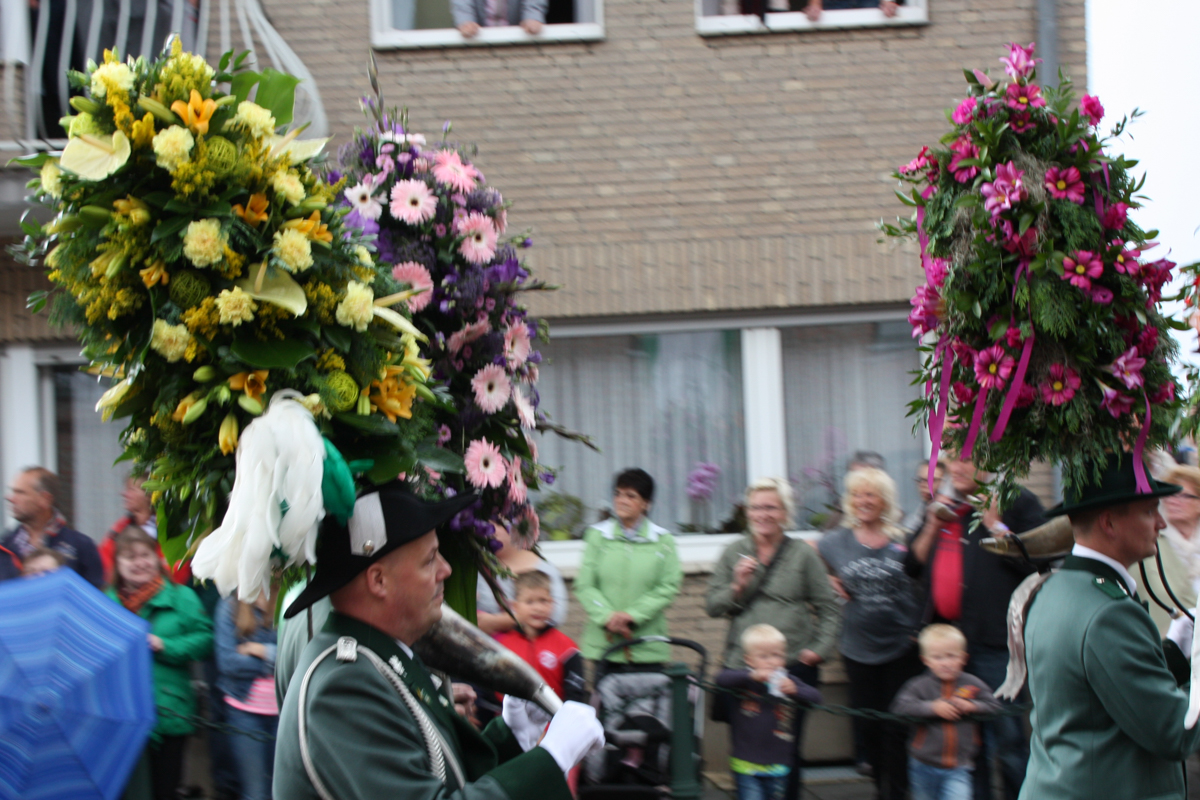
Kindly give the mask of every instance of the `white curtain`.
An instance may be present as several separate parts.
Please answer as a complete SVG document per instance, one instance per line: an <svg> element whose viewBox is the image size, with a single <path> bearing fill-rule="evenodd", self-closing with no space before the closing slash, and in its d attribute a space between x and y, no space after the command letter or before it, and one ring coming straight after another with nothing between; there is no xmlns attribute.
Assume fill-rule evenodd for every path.
<svg viewBox="0 0 1200 800"><path fill-rule="evenodd" d="M897 483L900 503L907 510L917 503L914 469L924 451L922 438L913 434L913 419L907 416L907 404L918 397L918 387L909 384L920 361L906 322L784 328L782 332L782 345L789 470L810 517L836 498L820 482L832 480L839 494L848 459L858 449L878 452L886 459L886 470ZM806 515L800 512L799 527L805 527Z"/></svg>
<svg viewBox="0 0 1200 800"><path fill-rule="evenodd" d="M673 531L691 523L715 525L730 515L734 503L739 501L746 477L739 334L736 330L687 333L555 339L541 350L545 359L539 383L541 406L557 423L590 435L601 450L600 454L550 433L540 437L540 462L559 469L558 481L547 490L579 496L588 507L588 522L596 521L598 509L610 507L613 476L625 468L639 467L651 474L657 485L651 519ZM691 503L686 492L688 474L701 462L715 463L722 470L714 495L706 506Z"/></svg>
<svg viewBox="0 0 1200 800"><path fill-rule="evenodd" d="M56 375L60 401L57 405L61 416L69 407L69 420L59 420L58 460L60 472L65 484L69 481L73 503L70 525L96 539L101 538L124 512L121 494L129 468L128 464L113 465L122 452L118 437L126 420L103 423L94 408L109 382L98 383L94 377L71 369ZM62 402L62 392L69 393L69 402ZM63 441L65 431L70 431L70 441ZM64 468L70 464L70 473Z"/></svg>

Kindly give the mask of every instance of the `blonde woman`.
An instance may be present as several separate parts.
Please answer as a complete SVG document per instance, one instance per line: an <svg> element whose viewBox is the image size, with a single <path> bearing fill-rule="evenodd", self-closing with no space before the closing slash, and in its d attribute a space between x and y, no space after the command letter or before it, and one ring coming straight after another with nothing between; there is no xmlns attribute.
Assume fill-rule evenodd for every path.
<svg viewBox="0 0 1200 800"><path fill-rule="evenodd" d="M843 499L844 526L825 535L819 545L820 554L826 563L834 590L844 599L842 632L839 645L849 680L851 706L887 711L898 689L923 669L914 642L922 610L917 584L904 572L907 549L903 543L894 481L882 470L867 467L847 474ZM907 795L906 729L903 725L863 719L861 727L865 757L873 769L880 800L903 800Z"/></svg>

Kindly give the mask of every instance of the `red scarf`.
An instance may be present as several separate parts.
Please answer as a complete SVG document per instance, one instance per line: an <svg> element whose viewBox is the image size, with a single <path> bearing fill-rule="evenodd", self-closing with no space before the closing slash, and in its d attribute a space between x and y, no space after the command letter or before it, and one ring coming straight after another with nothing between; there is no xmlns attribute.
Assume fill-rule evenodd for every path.
<svg viewBox="0 0 1200 800"><path fill-rule="evenodd" d="M153 580L134 590L126 590L123 586L119 591L119 595L122 605L131 612L137 614L143 606L163 589L163 579L161 575L157 575Z"/></svg>
<svg viewBox="0 0 1200 800"><path fill-rule="evenodd" d="M961 516L957 521L944 524L939 532L933 561L931 577L931 594L936 615L942 619L955 622L961 617L963 586L963 550L962 546L963 522Z"/></svg>

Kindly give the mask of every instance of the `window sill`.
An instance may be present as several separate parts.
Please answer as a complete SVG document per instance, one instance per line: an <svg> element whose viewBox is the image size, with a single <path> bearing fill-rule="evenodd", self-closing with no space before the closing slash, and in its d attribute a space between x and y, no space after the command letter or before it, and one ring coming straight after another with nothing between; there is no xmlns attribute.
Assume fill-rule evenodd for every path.
<svg viewBox="0 0 1200 800"><path fill-rule="evenodd" d="M765 23L756 15L713 15L696 17L696 31L702 36L713 36L776 33L782 32L918 26L929 24L927 8L915 5L910 7L899 7L895 17L886 19L878 8L826 11L816 23L812 22L801 12L772 12L767 14Z"/></svg>
<svg viewBox="0 0 1200 800"><path fill-rule="evenodd" d="M529 35L519 26L484 28L474 37L467 39L454 28L405 31L373 29L371 43L375 49L412 49L489 46L531 45L566 42L584 42L601 41L606 37L602 23L577 23L544 26L541 33L536 36Z"/></svg>

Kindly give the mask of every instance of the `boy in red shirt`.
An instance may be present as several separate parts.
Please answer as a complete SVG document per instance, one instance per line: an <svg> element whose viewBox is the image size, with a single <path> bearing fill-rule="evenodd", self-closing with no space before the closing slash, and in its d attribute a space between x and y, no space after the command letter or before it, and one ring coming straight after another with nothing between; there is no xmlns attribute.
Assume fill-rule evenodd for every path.
<svg viewBox="0 0 1200 800"><path fill-rule="evenodd" d="M513 599L509 602L520 628L498 634L497 640L536 669L550 687L564 700L587 701L583 672L583 660L575 641L551 625L550 620L554 607L549 576L537 570L517 575L514 580Z"/></svg>

